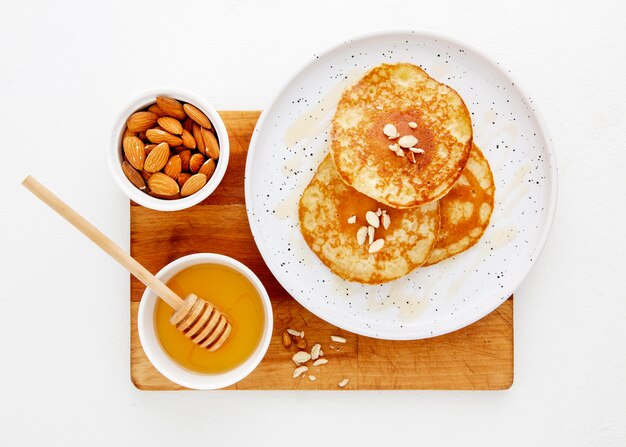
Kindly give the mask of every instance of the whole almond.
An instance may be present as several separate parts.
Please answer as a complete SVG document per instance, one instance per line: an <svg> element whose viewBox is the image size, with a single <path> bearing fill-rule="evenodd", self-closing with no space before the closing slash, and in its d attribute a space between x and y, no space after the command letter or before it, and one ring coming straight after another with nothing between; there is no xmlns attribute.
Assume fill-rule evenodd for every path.
<svg viewBox="0 0 626 447"><path fill-rule="evenodd" d="M216 168L216 165L214 160L210 158L202 165L198 172L203 174L208 178L206 179L210 179L214 172Z"/></svg>
<svg viewBox="0 0 626 447"><path fill-rule="evenodd" d="M133 114L128 118L127 123L128 129L132 131L137 132L145 131L153 127L157 121L158 115L152 112L141 111Z"/></svg>
<svg viewBox="0 0 626 447"><path fill-rule="evenodd" d="M218 159L220 155L219 145L217 140L214 134L208 129L202 128L202 132L203 140L205 147L205 152L206 156L214 159Z"/></svg>
<svg viewBox="0 0 626 447"><path fill-rule="evenodd" d="M148 172L157 172L164 168L169 159L170 155L169 147L167 143L160 143L150 152L145 160L144 165L144 170Z"/></svg>
<svg viewBox="0 0 626 447"><path fill-rule="evenodd" d="M163 172L167 175L171 177L176 180L180 174L182 169L181 160L179 154L174 156L170 157L166 164Z"/></svg>
<svg viewBox="0 0 626 447"><path fill-rule="evenodd" d="M130 182L136 187L141 190L145 190L146 186L143 178L139 172L127 161L123 161L122 165L122 169L124 173Z"/></svg>
<svg viewBox="0 0 626 447"><path fill-rule="evenodd" d="M147 155L158 145L157 144L152 144L154 143L150 144L146 144L144 148L146 155Z"/></svg>
<svg viewBox="0 0 626 447"><path fill-rule="evenodd" d="M188 117L184 120L183 124L183 128L189 132L191 133L193 128L194 121L189 117Z"/></svg>
<svg viewBox="0 0 626 447"><path fill-rule="evenodd" d="M193 105L187 103L183 105L184 110L188 116L202 127L209 129L213 128L212 127L212 123L205 114Z"/></svg>
<svg viewBox="0 0 626 447"><path fill-rule="evenodd" d="M145 157L144 144L139 138L135 136L124 138L123 145L124 154L129 162L135 169L139 170L143 169Z"/></svg>
<svg viewBox="0 0 626 447"><path fill-rule="evenodd" d="M148 108L148 112L149 111L156 114L157 116L162 117L160 116L165 116L165 114L160 108L157 104L153 104Z"/></svg>
<svg viewBox="0 0 626 447"><path fill-rule="evenodd" d="M177 194L180 190L178 183L173 179L165 174L157 172L150 176L148 181L148 185L151 191L158 195L166 197L172 196Z"/></svg>
<svg viewBox="0 0 626 447"><path fill-rule="evenodd" d="M160 127L166 131L172 134L176 135L180 135L183 129L180 122L174 118L167 116L165 117L160 117L157 121Z"/></svg>
<svg viewBox="0 0 626 447"><path fill-rule="evenodd" d="M178 146L182 144L182 140L178 137L167 132L161 129L155 128L146 131L146 135L149 141L153 143L161 143L165 142L170 146Z"/></svg>
<svg viewBox="0 0 626 447"><path fill-rule="evenodd" d="M177 181L181 188L185 183L191 176L191 174L187 173L182 173L178 176Z"/></svg>
<svg viewBox="0 0 626 447"><path fill-rule="evenodd" d="M195 139L198 150L204 155L205 153L205 146L203 140L202 130L201 126L194 122L192 131L194 139Z"/></svg>
<svg viewBox="0 0 626 447"><path fill-rule="evenodd" d="M123 141L128 137L133 136L137 136L137 133L129 130L128 127L124 130L124 132L122 136L122 141Z"/></svg>
<svg viewBox="0 0 626 447"><path fill-rule="evenodd" d="M182 131L181 137L183 145L187 148L192 149L196 148L196 143L195 139L191 133L188 130L184 129Z"/></svg>
<svg viewBox="0 0 626 447"><path fill-rule="evenodd" d="M184 184L181 189L181 196L186 197L195 193L199 191L203 187L206 185L207 179L205 175L199 173L190 177Z"/></svg>
<svg viewBox="0 0 626 447"><path fill-rule="evenodd" d="M184 150L178 153L181 163L181 169L183 172L191 170L190 169L190 165L191 151L189 150Z"/></svg>
<svg viewBox="0 0 626 447"><path fill-rule="evenodd" d="M179 199L181 198L180 193L178 193L171 195L167 195L155 193L155 192L148 189L147 192L150 196L161 199L171 200L175 199Z"/></svg>
<svg viewBox="0 0 626 447"><path fill-rule="evenodd" d="M191 156L189 163L189 167L191 172L195 174L195 173L200 172L199 171L202 166L204 162L205 158L202 154L198 153L196 153Z"/></svg>
<svg viewBox="0 0 626 447"><path fill-rule="evenodd" d="M165 114L165 115L173 117L179 120L182 120L186 118L186 114L181 103L175 99L168 97L157 97L156 100L158 106Z"/></svg>

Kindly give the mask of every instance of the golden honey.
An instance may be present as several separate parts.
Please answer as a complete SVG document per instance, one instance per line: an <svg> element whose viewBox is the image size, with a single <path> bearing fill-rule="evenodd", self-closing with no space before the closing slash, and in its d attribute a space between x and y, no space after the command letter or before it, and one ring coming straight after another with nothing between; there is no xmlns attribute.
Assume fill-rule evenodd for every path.
<svg viewBox="0 0 626 447"><path fill-rule="evenodd" d="M181 366L198 373L222 373L239 366L254 352L262 336L265 319L265 315L261 298L252 283L242 274L228 267L215 264L200 264L188 268L178 273L166 283L181 298L193 293L217 306L227 316L233 327L228 341L215 352L210 352L192 342L174 326L170 324L169 319L173 312L172 308L160 299L157 303L155 314L155 325L158 337L163 348L172 359Z"/></svg>

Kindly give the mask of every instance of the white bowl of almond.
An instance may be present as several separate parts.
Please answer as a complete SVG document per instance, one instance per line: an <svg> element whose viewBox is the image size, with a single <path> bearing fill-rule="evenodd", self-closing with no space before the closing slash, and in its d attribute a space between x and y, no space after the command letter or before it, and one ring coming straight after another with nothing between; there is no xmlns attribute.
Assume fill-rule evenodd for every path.
<svg viewBox="0 0 626 447"><path fill-rule="evenodd" d="M175 89L146 92L136 97L124 108L115 124L112 148L109 159L111 171L116 182L131 200L148 208L164 211L181 210L197 204L208 197L218 186L226 171L229 158L229 142L226 128L217 111L203 99L189 92Z"/></svg>

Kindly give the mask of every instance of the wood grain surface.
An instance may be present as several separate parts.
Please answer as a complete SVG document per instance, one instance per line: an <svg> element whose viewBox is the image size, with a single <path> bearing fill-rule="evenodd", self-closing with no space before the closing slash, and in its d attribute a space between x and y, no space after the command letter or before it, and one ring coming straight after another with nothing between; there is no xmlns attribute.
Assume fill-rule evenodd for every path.
<svg viewBox="0 0 626 447"><path fill-rule="evenodd" d="M388 341L359 336L342 331L313 315L296 302L279 284L269 271L255 245L248 223L244 200L244 169L249 141L260 112L252 111L229 111L221 113L229 133L231 148L230 163L222 183L208 199L193 208L176 212L158 212L131 203L131 254L150 271L155 273L168 263L184 255L200 252L213 252L230 256L244 263L258 275L271 297L274 315L274 334L267 354L257 369L246 378L228 389L253 390L339 390L337 384L344 378L351 379L344 390L456 389L477 390L496 390L509 388L513 381L513 297L483 319L461 330L431 339L412 341ZM165 378L151 365L141 347L136 326L137 309L145 287L131 276L131 380L141 390L175 390L184 389ZM281 342L281 332L289 327L304 331L309 346L316 342L321 343L328 363L317 368L311 367L307 374L314 374L318 380L312 381L306 375L292 380L294 365L290 358L297 349L286 350ZM330 335L341 335L349 339L345 345L330 342ZM330 344L340 349L329 349Z"/></svg>

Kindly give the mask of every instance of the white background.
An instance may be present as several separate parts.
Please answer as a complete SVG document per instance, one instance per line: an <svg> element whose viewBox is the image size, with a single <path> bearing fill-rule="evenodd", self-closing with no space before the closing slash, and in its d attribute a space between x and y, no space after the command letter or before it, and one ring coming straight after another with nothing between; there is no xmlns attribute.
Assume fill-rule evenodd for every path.
<svg viewBox="0 0 626 447"><path fill-rule="evenodd" d="M349 3L328 1L222 2L197 1L105 2L3 0L0 18L0 435L0 445L263 445L276 440L294 445L411 445L613 446L626 445L626 294L624 290L626 235L626 127L626 6L617 2L388 1ZM264 108L283 81L315 52L353 34L393 27L429 29L461 38L491 54L525 86L544 115L553 138L559 162L560 198L554 228L543 255L515 297L515 384L506 392L139 392L129 380L129 275L18 185L31 172L123 246L128 247L128 201L114 184L104 161L116 112L132 95L151 87L176 86L207 96L220 109Z"/></svg>

